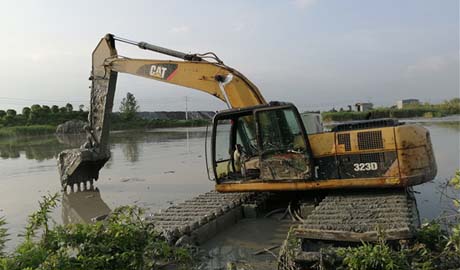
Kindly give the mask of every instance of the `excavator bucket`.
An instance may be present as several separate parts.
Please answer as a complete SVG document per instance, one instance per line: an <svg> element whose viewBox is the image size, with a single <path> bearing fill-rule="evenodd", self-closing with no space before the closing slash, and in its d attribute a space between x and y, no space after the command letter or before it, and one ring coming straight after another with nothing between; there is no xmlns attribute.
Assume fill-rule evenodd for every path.
<svg viewBox="0 0 460 270"><path fill-rule="evenodd" d="M69 149L71 150L66 150L60 153L58 159L58 167L60 175L61 183L62 187L77 185L81 183L87 182L91 182L98 179L99 175L99 170L102 168L109 158L108 157L104 158L99 157L90 150L86 149Z"/></svg>

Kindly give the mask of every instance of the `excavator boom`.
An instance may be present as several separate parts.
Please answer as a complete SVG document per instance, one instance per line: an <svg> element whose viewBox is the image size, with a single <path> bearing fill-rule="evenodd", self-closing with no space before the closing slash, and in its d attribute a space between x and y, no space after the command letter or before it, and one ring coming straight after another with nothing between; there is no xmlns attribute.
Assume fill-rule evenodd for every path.
<svg viewBox="0 0 460 270"><path fill-rule="evenodd" d="M267 103L255 85L238 71L225 65L214 53L198 54L188 54L164 48L143 42L136 42L120 38L107 34L99 43L92 54L91 95L91 101L89 115L89 124L85 129L87 133L87 142L79 149L72 149L61 152L58 158L58 165L61 178L61 184L64 186L97 179L99 170L110 157L108 144L110 119L118 73L126 73L194 89L208 93L227 103L229 108L240 108ZM115 47L115 41L136 45L140 48L183 59L179 61L140 59L132 59L119 56Z"/></svg>

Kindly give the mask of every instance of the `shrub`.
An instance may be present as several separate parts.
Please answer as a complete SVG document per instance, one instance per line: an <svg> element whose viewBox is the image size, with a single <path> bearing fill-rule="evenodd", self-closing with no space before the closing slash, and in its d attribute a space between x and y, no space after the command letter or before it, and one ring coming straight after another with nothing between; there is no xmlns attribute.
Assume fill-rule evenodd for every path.
<svg viewBox="0 0 460 270"><path fill-rule="evenodd" d="M360 246L352 248L343 248L338 250L338 255L344 258L342 265L351 270L365 270L369 269L378 270L409 269L408 263L405 259L404 254L393 250L388 244L381 240L377 244L367 243L363 242Z"/></svg>
<svg viewBox="0 0 460 270"><path fill-rule="evenodd" d="M173 263L188 270L193 264L193 260L189 250L171 246L154 230L153 226L143 221L143 211L136 207L122 207L115 209L105 221L99 221L93 224L81 224L57 225L52 228L49 227L49 213L57 205L58 194L43 197L38 211L31 215L27 226L24 240L12 254L0 256L0 269L5 270L33 269L40 270L79 270L120 269L133 270L156 269L161 265Z"/></svg>
<svg viewBox="0 0 460 270"><path fill-rule="evenodd" d="M460 223L453 226L450 238L448 239L447 248L452 248L455 252L460 253ZM460 190L460 170L457 170L454 176L450 181L450 185L456 190ZM453 202L454 204L457 208L458 212L460 212L460 199L458 198L453 198Z"/></svg>

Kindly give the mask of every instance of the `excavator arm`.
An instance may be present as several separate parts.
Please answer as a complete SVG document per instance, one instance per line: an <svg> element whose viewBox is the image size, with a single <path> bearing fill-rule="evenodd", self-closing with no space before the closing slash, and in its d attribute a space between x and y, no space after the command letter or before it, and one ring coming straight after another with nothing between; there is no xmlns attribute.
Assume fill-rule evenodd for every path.
<svg viewBox="0 0 460 270"><path fill-rule="evenodd" d="M109 145L110 115L112 110L117 78L118 73L125 73L186 87L208 93L227 103L229 108L240 108L267 103L256 86L238 71L227 66L213 53L199 54L188 54L164 48L143 42L134 42L107 34L99 43L92 54L91 93L90 109L88 118L89 124L85 129L87 136L87 142L78 149L67 150L60 153L58 159L58 164L62 185L65 186L87 181L97 180L100 169L110 157ZM115 47L115 41L125 42L142 48L182 59L181 61L156 60L144 59L133 59L119 56Z"/></svg>

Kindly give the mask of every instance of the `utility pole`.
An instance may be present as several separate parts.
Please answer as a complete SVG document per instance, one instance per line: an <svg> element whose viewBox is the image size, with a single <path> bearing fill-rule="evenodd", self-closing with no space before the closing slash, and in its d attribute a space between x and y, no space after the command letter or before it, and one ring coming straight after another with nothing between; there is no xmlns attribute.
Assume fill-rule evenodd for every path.
<svg viewBox="0 0 460 270"><path fill-rule="evenodd" d="M185 115L185 120L188 120L188 96L186 96L185 99L185 110L186 108Z"/></svg>

